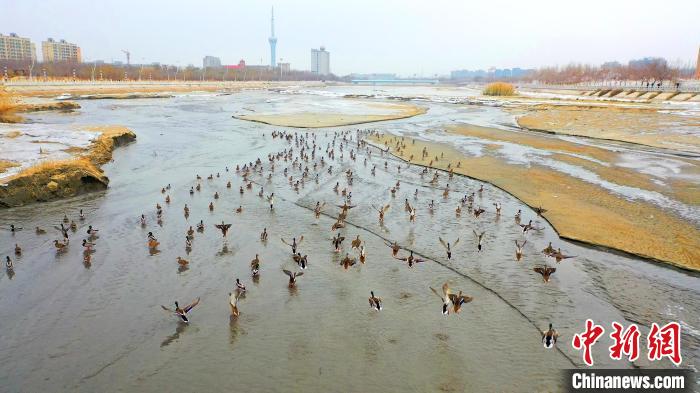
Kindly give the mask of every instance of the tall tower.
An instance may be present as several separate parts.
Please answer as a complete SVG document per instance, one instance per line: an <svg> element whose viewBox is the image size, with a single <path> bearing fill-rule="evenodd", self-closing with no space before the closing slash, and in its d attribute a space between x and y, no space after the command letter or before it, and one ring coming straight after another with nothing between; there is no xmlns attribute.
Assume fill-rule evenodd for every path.
<svg viewBox="0 0 700 393"><path fill-rule="evenodd" d="M272 68L276 67L276 48L277 38L275 37L274 28L274 7L272 7L271 14L271 35L268 40L270 45L271 56L270 65Z"/></svg>

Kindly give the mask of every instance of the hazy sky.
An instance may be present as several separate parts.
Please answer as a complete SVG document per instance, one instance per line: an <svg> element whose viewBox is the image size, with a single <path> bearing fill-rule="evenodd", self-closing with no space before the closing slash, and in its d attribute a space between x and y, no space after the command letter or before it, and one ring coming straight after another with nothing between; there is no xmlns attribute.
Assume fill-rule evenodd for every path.
<svg viewBox="0 0 700 393"><path fill-rule="evenodd" d="M610 60L625 62L631 58L660 55L671 61L695 62L700 42L700 0L634 1L609 0L601 1L544 1L406 0L302 1L280 0L275 2L256 0L198 1L14 0L0 0L0 33L13 32L33 40L41 57L40 42L48 37L62 38L80 45L85 60L126 60L120 49L131 50L133 63L150 62L200 66L204 55L219 56L226 65L245 59L248 64L269 63L270 6L274 5L278 57L290 62L295 69L309 69L310 48L324 45L331 54L331 72L341 75L353 72L392 72L404 75L424 75L445 74L454 69L523 67L527 68L576 62L597 64Z"/></svg>

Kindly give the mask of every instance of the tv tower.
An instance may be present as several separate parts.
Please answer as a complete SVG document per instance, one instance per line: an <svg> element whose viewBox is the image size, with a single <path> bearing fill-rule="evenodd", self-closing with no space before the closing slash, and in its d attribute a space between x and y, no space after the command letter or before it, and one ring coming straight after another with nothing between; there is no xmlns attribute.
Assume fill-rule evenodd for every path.
<svg viewBox="0 0 700 393"><path fill-rule="evenodd" d="M271 35L268 40L270 45L271 56L270 65L272 68L276 67L276 48L277 38L275 37L274 28L274 7L272 7L271 14Z"/></svg>

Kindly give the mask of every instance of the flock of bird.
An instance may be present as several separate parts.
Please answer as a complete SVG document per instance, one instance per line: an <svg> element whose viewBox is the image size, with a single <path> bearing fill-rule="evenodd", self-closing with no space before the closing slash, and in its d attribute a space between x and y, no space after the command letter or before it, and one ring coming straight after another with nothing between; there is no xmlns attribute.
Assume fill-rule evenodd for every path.
<svg viewBox="0 0 700 393"><path fill-rule="evenodd" d="M367 142L367 136L379 137L378 132L358 129L354 138L350 131L336 131L325 148L317 144L317 133L272 132L272 138L286 141L290 146L275 154L267 154L267 169L261 159L235 167L235 173L243 179L238 193L243 194L256 185L260 186L258 195L274 212L275 206L275 193L266 194L260 180L271 182L273 174L281 172L291 188L297 192L308 182L319 184L320 175L334 174L333 161L342 161L346 152L353 162L357 162L357 151L365 150L364 167L372 160L374 148L383 157L390 149L389 141L383 146ZM351 209L356 207L352 202L353 169L344 170L346 185L343 189L338 181L332 191L342 196L343 204L334 205L340 209L336 216L324 212L328 203L318 201L312 209L316 220L323 214L336 218L330 229L332 233L346 226L346 219ZM291 257L300 270L281 270L288 278L287 286L294 288L308 266L308 256L300 251L304 236L280 240L291 249ZM440 291L429 287L442 301L442 314L459 313L463 306L474 299L460 291L454 291L446 281ZM339 262L345 270L368 260L365 242L357 235L350 243L350 248ZM479 206L474 206L476 192L480 197L484 190L483 185L476 191L462 196L454 211L457 218L465 211L477 218L487 210ZM54 240L53 245L58 253L66 252L70 244L69 231L77 232L77 224L66 215L56 228L63 238ZM426 261L395 242L385 241L395 259L406 263L409 268ZM89 225L82 243L84 263L89 265L99 231ZM182 308L176 300L173 307L160 306L185 323L189 322L188 314L201 302L199 297ZM236 318L240 315L239 301L246 291L246 286L237 279L235 290L228 294L231 316ZM525 224L521 222L522 211L518 210L514 217L515 223L522 229L523 238L528 232L542 230L530 220ZM542 252L557 262L573 257L552 246L551 242ZM548 330L542 331L542 341L545 347L553 347L559 334L550 324ZM533 270L541 275L546 284L557 269L547 264L533 266ZM447 260L452 259L454 248L460 243L460 238L451 241L438 237L438 241L445 248ZM403 207L411 224L417 221L417 207L406 198ZM334 252L341 254L345 238L339 231L330 239ZM253 280L259 279L261 262L258 254L249 264ZM371 290L368 302L372 309L379 311L383 308L382 299ZM156 253L160 244L152 231L147 233L147 246L151 253ZM195 229L190 225L185 236L185 251L189 254L192 249ZM392 203L372 208L377 211L379 223L383 225ZM525 255L523 249L528 240L515 241L515 261L521 261ZM473 230L477 251L481 253L486 232ZM391 141L396 153L407 148L404 138L394 137ZM225 238L233 224L223 222L213 225ZM441 171L435 169L427 185L438 188ZM201 192L203 177L196 175L196 185L189 189L191 195ZM156 223L163 227L163 207L156 202ZM169 193L171 187L169 183L160 190L166 204L172 203ZM14 264L9 254L6 258L6 270L11 279L14 274ZM181 270L187 270L189 261L179 256L175 259ZM389 190L390 198L395 198L402 184L398 181ZM452 191L448 182L443 189L442 196L446 201ZM217 190L208 206L211 212L215 209L214 200L221 198ZM260 235L260 242L268 242L268 231L265 227ZM202 219L196 225L196 232L204 233L205 225ZM501 204L494 201L496 218L501 216ZM145 229L149 221L143 213L140 218L140 225ZM420 173L421 180L431 175L427 166ZM12 234L23 229L11 223L8 229ZM432 199L427 207L431 213L438 207ZM190 208L186 203L183 208L185 219L190 216ZM454 168L449 164L448 181L454 177ZM44 235L48 231L36 226L36 235ZM208 175L207 181L222 177L220 173ZM15 255L20 256L22 252L20 245L15 243ZM537 215L542 215L547 210L540 207L534 209ZM86 218L81 208L78 218L82 223ZM425 147L422 152L423 160L430 155ZM236 214L243 214L243 205L235 209ZM389 171L388 160L383 161L384 170ZM377 166L373 165L371 175L375 177ZM232 183L228 180L225 188L232 189ZM440 159L436 155L430 164ZM418 189L413 194L418 201ZM397 168L400 174L400 163Z"/></svg>

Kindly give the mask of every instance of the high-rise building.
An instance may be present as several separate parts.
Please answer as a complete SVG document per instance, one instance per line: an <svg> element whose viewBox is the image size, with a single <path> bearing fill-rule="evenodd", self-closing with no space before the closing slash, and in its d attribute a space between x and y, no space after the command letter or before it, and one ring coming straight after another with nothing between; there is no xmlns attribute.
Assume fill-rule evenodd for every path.
<svg viewBox="0 0 700 393"><path fill-rule="evenodd" d="M203 59L203 67L206 68L214 68L221 67L221 63L220 58L213 56L205 56Z"/></svg>
<svg viewBox="0 0 700 393"><path fill-rule="evenodd" d="M271 54L270 67L276 67L276 48L277 38L275 37L274 28L274 8L272 8L271 13L271 35L268 40L269 41Z"/></svg>
<svg viewBox="0 0 700 393"><path fill-rule="evenodd" d="M326 48L321 45L320 49L311 49L311 62L310 71L317 74L322 75L326 75L330 74L330 53L324 49Z"/></svg>
<svg viewBox="0 0 700 393"><path fill-rule="evenodd" d="M23 61L21 60L36 61L36 52L35 45L27 38L20 37L14 33L10 33L10 35L6 35L0 34L0 60L16 60Z"/></svg>
<svg viewBox="0 0 700 393"><path fill-rule="evenodd" d="M700 47L698 50L698 54L696 68L695 79L700 79Z"/></svg>
<svg viewBox="0 0 700 393"><path fill-rule="evenodd" d="M81 49L75 44L67 42L63 39L56 41L49 37L48 40L42 42L42 46L43 62L60 62L65 61L82 63Z"/></svg>

